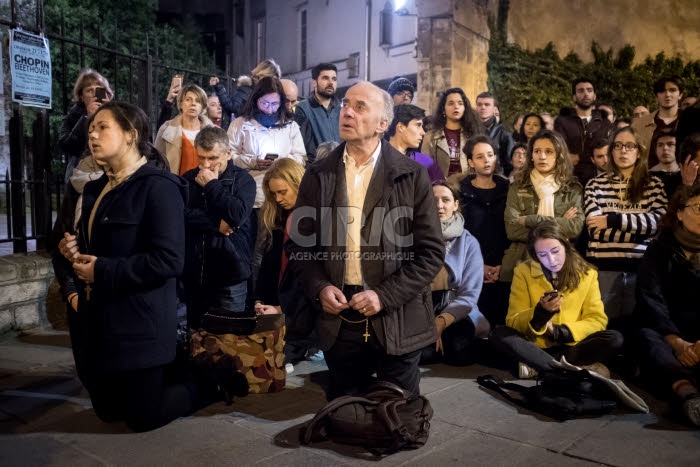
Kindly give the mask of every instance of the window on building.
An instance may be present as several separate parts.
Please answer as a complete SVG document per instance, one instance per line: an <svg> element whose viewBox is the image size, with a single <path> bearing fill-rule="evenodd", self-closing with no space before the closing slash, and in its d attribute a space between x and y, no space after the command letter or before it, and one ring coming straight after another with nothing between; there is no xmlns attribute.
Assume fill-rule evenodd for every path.
<svg viewBox="0 0 700 467"><path fill-rule="evenodd" d="M262 18L255 21L255 32L256 62L258 63L262 61L265 57L265 22L263 18Z"/></svg>
<svg viewBox="0 0 700 467"><path fill-rule="evenodd" d="M360 61L360 53L359 52L350 54L347 60L348 78L355 78L359 77Z"/></svg>
<svg viewBox="0 0 700 467"><path fill-rule="evenodd" d="M301 69L307 69L307 10L303 9L299 11L300 25L300 65Z"/></svg>
<svg viewBox="0 0 700 467"><path fill-rule="evenodd" d="M394 16L393 6L391 2L387 1L383 9L380 13L379 34L379 45L382 47L388 47L392 45L393 16Z"/></svg>

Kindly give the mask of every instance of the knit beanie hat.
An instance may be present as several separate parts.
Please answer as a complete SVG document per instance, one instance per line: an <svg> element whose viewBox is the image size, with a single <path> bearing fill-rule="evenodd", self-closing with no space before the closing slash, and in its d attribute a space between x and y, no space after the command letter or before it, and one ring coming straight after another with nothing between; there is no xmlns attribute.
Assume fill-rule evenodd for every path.
<svg viewBox="0 0 700 467"><path fill-rule="evenodd" d="M400 77L390 83L387 91L392 97L404 91L410 91L412 99L415 92L415 89L411 82L407 78Z"/></svg>

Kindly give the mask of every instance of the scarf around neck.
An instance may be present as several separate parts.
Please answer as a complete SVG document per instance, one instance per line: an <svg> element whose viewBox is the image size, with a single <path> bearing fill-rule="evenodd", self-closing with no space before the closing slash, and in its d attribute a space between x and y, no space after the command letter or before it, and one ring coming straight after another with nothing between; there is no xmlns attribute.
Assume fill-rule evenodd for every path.
<svg viewBox="0 0 700 467"><path fill-rule="evenodd" d="M539 199L538 211L537 212L538 215L554 217L554 194L561 186L555 181L555 174L543 175L534 168L529 175Z"/></svg>
<svg viewBox="0 0 700 467"><path fill-rule="evenodd" d="M448 241L460 236L464 229L464 219L460 212L455 212L453 216L449 219L441 223L442 233L444 241Z"/></svg>
<svg viewBox="0 0 700 467"><path fill-rule="evenodd" d="M699 271L700 267L700 236L696 235L689 231L682 225L674 230L674 236L684 250L690 253L688 259L694 269Z"/></svg>
<svg viewBox="0 0 700 467"><path fill-rule="evenodd" d="M254 119L263 126L267 128L271 128L276 126L278 119L277 113L270 115L266 114L260 110L256 110L254 114Z"/></svg>

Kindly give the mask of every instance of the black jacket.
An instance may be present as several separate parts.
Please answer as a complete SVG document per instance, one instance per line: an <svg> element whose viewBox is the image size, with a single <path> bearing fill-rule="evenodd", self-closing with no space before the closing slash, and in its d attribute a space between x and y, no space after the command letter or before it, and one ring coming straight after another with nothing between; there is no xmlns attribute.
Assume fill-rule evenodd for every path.
<svg viewBox="0 0 700 467"><path fill-rule="evenodd" d="M248 99L252 93L252 86L242 85L237 87L235 92L233 95L229 95L225 87L220 83L218 83L213 87L218 97L224 114L233 121L234 118L241 116L244 107ZM234 117L230 117L233 113Z"/></svg>
<svg viewBox="0 0 700 467"><path fill-rule="evenodd" d="M606 119L599 110L593 109L590 122L584 127L582 120L575 112L562 112L556 119L554 125L554 129L563 136L570 153L579 155L579 162L574 169L574 174L578 177L581 184L585 186L588 180L594 176L595 172L595 166L591 160L593 152L593 145L595 141L601 138L609 138L613 130L613 124Z"/></svg>
<svg viewBox="0 0 700 467"><path fill-rule="evenodd" d="M79 314L86 316L85 327L84 354L88 368L101 371L128 371L149 368L166 364L174 360L176 339L176 278L182 273L185 257L184 207L187 196L186 185L179 177L145 164L130 177L106 194L101 201L94 216L92 232L89 240L87 234L89 216L97 199L108 181L106 177L87 183L83 191L82 212L78 235L81 252L97 256L94 281L91 288L89 301L84 281L75 281L79 294Z"/></svg>
<svg viewBox="0 0 700 467"><path fill-rule="evenodd" d="M186 264L184 278L186 287L193 285L213 287L234 285L247 280L252 272L252 251L255 244L257 221L253 208L256 191L255 181L246 171L236 166L229 160L226 168L217 180L212 180L202 188L195 180L200 168L191 169L182 176L189 184L189 202L185 212L187 230L186 239ZM219 233L220 223L222 219L235 231L228 236Z"/></svg>
<svg viewBox="0 0 700 467"><path fill-rule="evenodd" d="M479 242L485 265L496 266L501 264L504 253L510 244L505 228L504 215L508 191L510 185L508 180L499 176L494 176L496 186L493 190L491 200L482 199L479 195L479 190L474 188L471 183L472 177L465 178L460 185L460 195L461 209L465 222L465 227Z"/></svg>
<svg viewBox="0 0 700 467"><path fill-rule="evenodd" d="M509 176L513 169L510 154L514 145L514 141L512 136L509 131L504 128L500 123L495 123L495 117L492 117L493 123L489 122L487 124L491 123L491 127L485 126L492 141L494 152L499 158L499 162L505 177Z"/></svg>
<svg viewBox="0 0 700 467"><path fill-rule="evenodd" d="M363 208L364 219L361 234L366 244L361 247L361 264L363 279L368 288L376 292L383 306L382 311L370 318L371 325L389 355L402 355L424 347L437 339L429 284L444 262L445 248L429 177L425 168L397 151L386 141L381 141L381 152L368 187ZM347 206L347 191L343 158L345 145L341 144L325 158L309 166L302 180L295 209L292 214L290 238L285 247L292 259L290 266L301 275L308 298L316 299L323 288L332 285L342 289L344 284L346 223L327 221L344 218L340 207ZM327 350L334 344L342 322L338 316L323 312L316 323L321 350Z"/></svg>
<svg viewBox="0 0 700 467"><path fill-rule="evenodd" d="M67 115L63 118L58 137L58 146L63 153L66 161L65 183L69 184L69 178L72 174L72 170L77 164L80 159L87 151L87 111L85 105L81 102L77 102L72 106Z"/></svg>
<svg viewBox="0 0 700 467"><path fill-rule="evenodd" d="M640 327L651 328L663 336L675 334L687 341L694 342L700 339L700 310L697 305L697 292L700 288L700 270L695 270L685 256L678 241L672 233L664 233L649 245L639 267L636 288L635 318Z"/></svg>

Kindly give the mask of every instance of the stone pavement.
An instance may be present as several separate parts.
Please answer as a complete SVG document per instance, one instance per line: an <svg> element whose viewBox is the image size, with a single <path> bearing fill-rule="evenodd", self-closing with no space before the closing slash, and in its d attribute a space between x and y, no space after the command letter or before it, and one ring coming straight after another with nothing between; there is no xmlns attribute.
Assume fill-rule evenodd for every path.
<svg viewBox="0 0 700 467"><path fill-rule="evenodd" d="M403 452L377 460L360 449L324 443L309 447L297 445L298 429L326 401L319 383L324 380L326 368L322 362L302 362L288 378L288 389L276 394L252 395L236 400L231 407L220 403L149 433L133 434L122 423L102 424L95 416L88 397L75 375L67 332L53 331L18 337L0 338L0 466L185 465L260 465L275 466L393 465L447 466L452 465L610 465L643 466L700 465L700 432L678 422L667 405L638 390L652 408L651 414L638 414L623 409L604 417L573 420L559 423L516 407L477 386L475 377L489 372L513 380L506 372L477 365L463 368L434 365L424 367L421 388L430 400L435 411L428 443L419 450Z"/></svg>

